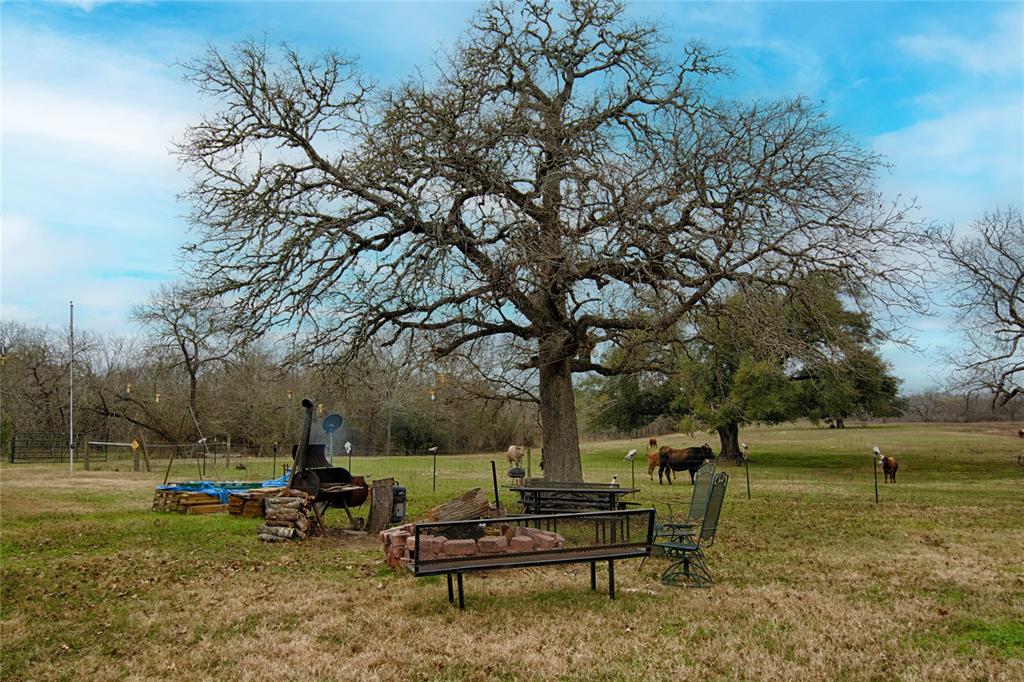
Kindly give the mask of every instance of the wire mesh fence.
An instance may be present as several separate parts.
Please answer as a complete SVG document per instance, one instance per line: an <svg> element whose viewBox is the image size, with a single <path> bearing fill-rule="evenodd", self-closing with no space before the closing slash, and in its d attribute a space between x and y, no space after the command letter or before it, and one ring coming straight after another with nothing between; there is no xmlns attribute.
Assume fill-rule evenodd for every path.
<svg viewBox="0 0 1024 682"><path fill-rule="evenodd" d="M210 441L203 443L143 443L140 438L137 449L131 443L93 442L79 445L75 452L76 470L137 472L158 484L162 482L215 481L257 484L281 476L292 461L292 444L245 444ZM496 481L498 499L510 510L518 510L518 496L506 487L515 482L509 475L510 464L506 449L483 452L431 452L426 449L411 449L402 453L388 452L386 448L354 447L349 453L335 443L335 448L326 448L328 461L368 480L391 478L408 490L410 514L423 514L433 506L475 487L482 488L493 501ZM650 481L643 453L635 462L623 461L626 447L620 452L618 446L599 444L582 453L583 480L598 483L617 482L624 487L638 487L640 491L629 499L638 501L681 494L689 488L659 486L656 474ZM525 448L522 465L527 477L543 477L540 448ZM677 482L688 484L688 477L684 475ZM40 466L60 466L55 463Z"/></svg>

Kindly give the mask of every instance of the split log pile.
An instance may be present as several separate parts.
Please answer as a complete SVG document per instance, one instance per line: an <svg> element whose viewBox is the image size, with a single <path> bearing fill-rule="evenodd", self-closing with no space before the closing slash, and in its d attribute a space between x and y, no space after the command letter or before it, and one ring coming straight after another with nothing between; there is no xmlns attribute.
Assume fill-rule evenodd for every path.
<svg viewBox="0 0 1024 682"><path fill-rule="evenodd" d="M483 518L488 515L491 508L486 495L481 488L475 488L460 496L435 507L428 512L428 518L433 522L467 520Z"/></svg>
<svg viewBox="0 0 1024 682"><path fill-rule="evenodd" d="M170 491L156 490L152 507L152 511L163 511L192 514L204 514L219 513L227 510L228 505L222 504L218 497L204 493L185 491Z"/></svg>
<svg viewBox="0 0 1024 682"><path fill-rule="evenodd" d="M323 534L323 524L312 503L312 499L305 492L291 489L279 490L274 496L264 497L265 513L265 523L257 529L258 539L268 542L280 542L291 539L299 540L304 539L311 534Z"/></svg>
<svg viewBox="0 0 1024 682"><path fill-rule="evenodd" d="M229 497L228 508L228 513L246 518L256 518L264 516L264 498L278 494L283 488L254 488L243 492L231 493Z"/></svg>
<svg viewBox="0 0 1024 682"><path fill-rule="evenodd" d="M419 561L435 561L479 555L493 555L556 550L565 548L566 541L564 537L554 532L508 524L489 524L478 539L464 538L449 538L442 535L420 534ZM394 568L403 567L412 561L416 541L413 523L383 531L380 535L387 564Z"/></svg>

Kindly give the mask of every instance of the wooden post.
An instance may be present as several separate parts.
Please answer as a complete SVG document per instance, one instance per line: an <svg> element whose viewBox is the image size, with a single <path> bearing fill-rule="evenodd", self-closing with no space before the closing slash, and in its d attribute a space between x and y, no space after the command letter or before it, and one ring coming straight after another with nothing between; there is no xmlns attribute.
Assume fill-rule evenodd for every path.
<svg viewBox="0 0 1024 682"><path fill-rule="evenodd" d="M91 458L90 455L90 445L87 439L85 443L84 454L84 469L88 472L90 469Z"/></svg>
<svg viewBox="0 0 1024 682"><path fill-rule="evenodd" d="M145 464L146 471L147 473L151 472L151 465L150 460L148 456L148 449L145 442L144 438L140 434L140 439L142 446L143 459Z"/></svg>

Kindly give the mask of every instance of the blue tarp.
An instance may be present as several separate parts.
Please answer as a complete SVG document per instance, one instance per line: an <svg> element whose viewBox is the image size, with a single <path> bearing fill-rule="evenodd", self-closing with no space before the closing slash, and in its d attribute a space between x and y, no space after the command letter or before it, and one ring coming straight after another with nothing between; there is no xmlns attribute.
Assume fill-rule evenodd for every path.
<svg viewBox="0 0 1024 682"><path fill-rule="evenodd" d="M227 504L230 493L242 491L257 487L267 488L287 486L289 474L287 473L278 478L267 480L259 483L235 482L216 482L198 481L168 485L158 486L156 490L178 492L193 492L204 493L218 498L221 504Z"/></svg>
<svg viewBox="0 0 1024 682"><path fill-rule="evenodd" d="M283 487L287 485L290 474L290 472L287 472L278 478L267 480L262 482L259 487L267 488L270 487Z"/></svg>

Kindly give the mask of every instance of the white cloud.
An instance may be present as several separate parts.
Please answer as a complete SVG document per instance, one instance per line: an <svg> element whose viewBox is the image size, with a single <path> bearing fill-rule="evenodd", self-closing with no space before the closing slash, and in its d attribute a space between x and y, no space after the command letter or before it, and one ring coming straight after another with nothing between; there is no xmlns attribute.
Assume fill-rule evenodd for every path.
<svg viewBox="0 0 1024 682"><path fill-rule="evenodd" d="M15 82L5 84L3 104L3 134L6 141L23 137L83 147L80 151L99 152L96 161L123 164L125 155L144 160L169 161L169 151L172 138L180 135L185 126L185 121L160 109L68 94L59 90Z"/></svg>
<svg viewBox="0 0 1024 682"><path fill-rule="evenodd" d="M892 194L899 193L905 196L917 196L924 215L940 221L969 222L996 204L1024 204L1024 109L1018 97L1007 100L967 107L876 137L873 146L893 164L892 174L883 179L882 186Z"/></svg>
<svg viewBox="0 0 1024 682"><path fill-rule="evenodd" d="M960 35L953 35L946 32L918 33L898 40L897 45L911 55L923 61L947 64L965 72L984 75L1021 75L1024 63L1024 12L1018 7L1000 14L988 36L971 38Z"/></svg>
<svg viewBox="0 0 1024 682"><path fill-rule="evenodd" d="M15 319L25 322L42 323L62 319L70 299L75 301L77 318L92 329L113 330L125 325L127 311L134 305L143 301L154 285L153 276L141 276L130 268L134 261L130 251L122 251L115 242L86 232L67 233L47 226L27 216L7 214L0 218L0 312L4 320ZM156 270L151 275L173 278L169 267L165 273ZM118 267L125 268L124 274L118 272Z"/></svg>

